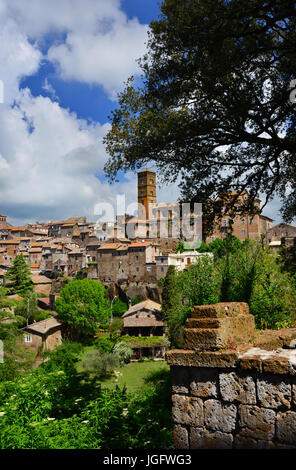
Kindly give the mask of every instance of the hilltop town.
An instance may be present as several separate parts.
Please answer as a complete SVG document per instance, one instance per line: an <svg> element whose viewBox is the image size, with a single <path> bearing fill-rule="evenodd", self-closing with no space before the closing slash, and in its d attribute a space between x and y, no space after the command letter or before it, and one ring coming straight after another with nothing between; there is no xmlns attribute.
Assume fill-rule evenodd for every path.
<svg viewBox="0 0 296 470"><path fill-rule="evenodd" d="M118 216L115 225L112 221L100 225L88 222L85 216L68 218L64 220L44 223L32 223L25 226L15 227L8 223L6 215L0 215L0 283L4 282L6 272L16 256L23 254L31 270L36 291L47 296L53 292L52 281L62 277L75 278L79 272L85 277L99 280L107 287L111 286L130 291L130 298L138 292L144 299L150 286L150 292L154 291L155 299L159 300L156 290L157 281L165 277L169 265L174 265L177 270L181 270L196 259L200 254L194 250L176 253L182 234L174 234L173 228L174 211L178 203L157 204L156 183L156 173L149 170L138 171L138 201L140 209L137 218L126 214L123 218ZM232 234L242 241L246 239L262 240L271 247L276 249L284 245L294 245L296 238L296 227L286 224L273 225L273 219L260 214L249 216L235 216L232 227ZM208 243L218 238L226 237L230 217L225 214L221 220L217 220L212 233L204 235L204 241ZM150 203L153 208L153 220L149 220L148 208ZM149 221L154 223L154 235L149 234ZM167 232L162 237L162 230L167 227ZM119 229L119 220L125 219ZM129 236L132 225L133 239Z"/></svg>

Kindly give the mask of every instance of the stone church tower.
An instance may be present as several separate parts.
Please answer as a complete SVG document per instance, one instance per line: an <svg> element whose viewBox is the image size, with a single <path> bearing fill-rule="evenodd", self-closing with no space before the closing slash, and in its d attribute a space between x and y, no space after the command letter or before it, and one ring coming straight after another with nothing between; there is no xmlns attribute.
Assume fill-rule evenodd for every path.
<svg viewBox="0 0 296 470"><path fill-rule="evenodd" d="M157 200L156 199L156 172L146 169L138 172L138 219L148 219L149 215L149 204L156 204Z"/></svg>

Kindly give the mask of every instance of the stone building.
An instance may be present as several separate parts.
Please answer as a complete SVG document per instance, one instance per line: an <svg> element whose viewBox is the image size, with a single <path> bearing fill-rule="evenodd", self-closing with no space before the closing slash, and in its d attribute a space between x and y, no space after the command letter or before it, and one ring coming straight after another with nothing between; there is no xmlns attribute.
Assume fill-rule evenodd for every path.
<svg viewBox="0 0 296 470"><path fill-rule="evenodd" d="M0 214L0 226L3 225L5 225L6 227L7 223L7 216Z"/></svg>
<svg viewBox="0 0 296 470"><path fill-rule="evenodd" d="M156 257L156 276L158 280L165 277L169 266L171 265L174 266L176 271L181 271L189 267L191 264L196 262L199 258L206 257L212 258L214 254L210 253L199 253L195 251L185 251L182 253L172 253L162 254Z"/></svg>
<svg viewBox="0 0 296 470"><path fill-rule="evenodd" d="M290 224L280 223L268 230L267 235L267 242L270 247L277 249L284 245L294 245L293 238L296 238L296 227Z"/></svg>
<svg viewBox="0 0 296 470"><path fill-rule="evenodd" d="M165 337L165 325L163 317L161 313L161 305L149 299L130 307L128 311L122 315L124 328L123 333L132 337ZM135 342L132 346L134 351L134 358L137 359L141 357L151 357L164 358L166 348L165 343L162 338L160 338L158 343L154 342L152 345L143 341L139 345Z"/></svg>
<svg viewBox="0 0 296 470"><path fill-rule="evenodd" d="M36 351L53 350L58 346L62 344L62 323L52 317L29 325L21 329L24 333L24 344L25 348L32 349Z"/></svg>
<svg viewBox="0 0 296 470"><path fill-rule="evenodd" d="M232 227L232 234L242 241L248 238L252 240L261 240L262 236L267 240L267 233L272 227L273 223L273 219L258 213L250 214L240 214L241 206L248 197L247 191L238 197L237 204L235 208L238 215L231 216L226 213L223 214L221 220L217 217L214 223L214 228L211 234L206 234L205 241L209 243L217 238L225 238ZM258 198L255 205L257 209L260 210L260 201Z"/></svg>
<svg viewBox="0 0 296 470"><path fill-rule="evenodd" d="M126 243L122 242L112 243L105 243L100 246L98 250L98 279L103 282L137 282L144 281L151 278L151 273L156 271L152 267L155 262L155 258L158 254L158 247L150 242L141 242L131 243L128 240Z"/></svg>
<svg viewBox="0 0 296 470"><path fill-rule="evenodd" d="M149 204L156 204L156 172L146 169L145 169L138 172L138 215L139 219L144 219L144 220L149 218Z"/></svg>

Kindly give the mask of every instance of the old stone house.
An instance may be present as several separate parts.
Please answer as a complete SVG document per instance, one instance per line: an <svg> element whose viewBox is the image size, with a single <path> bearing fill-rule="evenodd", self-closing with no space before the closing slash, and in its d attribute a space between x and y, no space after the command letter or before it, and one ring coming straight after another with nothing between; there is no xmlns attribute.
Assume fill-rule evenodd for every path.
<svg viewBox="0 0 296 470"><path fill-rule="evenodd" d="M246 192L239 196L235 208L238 215L230 216L225 211L220 220L218 216L214 222L214 228L212 232L205 237L206 243L209 243L217 238L225 238L230 231L230 227L232 227L232 234L242 241L246 239L256 240L260 240L263 235L266 240L268 231L272 228L273 223L273 219L256 212L260 209L261 202L258 198L255 202L255 209L254 213L248 215L246 214L241 214L241 208L248 198L248 193ZM231 197L237 197L236 193L228 195Z"/></svg>
<svg viewBox="0 0 296 470"><path fill-rule="evenodd" d="M152 267L155 262L155 258L158 254L159 250L157 245L152 244L152 242L141 242L131 243L129 241L126 243L122 242L112 243L106 243L101 245L98 250L98 279L103 282L137 282L146 281L152 279L153 270Z"/></svg>
<svg viewBox="0 0 296 470"><path fill-rule="evenodd" d="M55 318L52 317L41 321L34 323L22 328L23 334L24 332L23 339L25 348L32 349L36 351L54 350L58 346L62 344L62 323Z"/></svg>
<svg viewBox="0 0 296 470"><path fill-rule="evenodd" d="M166 347L163 337L165 337L165 325L161 310L161 305L149 299L130 307L128 311L123 314L124 335L125 334L134 337L159 337L159 342L155 341L152 345L148 340L145 344L145 340L140 343L131 343L134 351L134 358L137 359L141 357L151 357L164 358Z"/></svg>
<svg viewBox="0 0 296 470"><path fill-rule="evenodd" d="M290 224L280 223L268 230L267 235L267 243L268 243L270 247L275 247L279 248L282 244L281 240L285 238L291 238L296 237L296 227Z"/></svg>

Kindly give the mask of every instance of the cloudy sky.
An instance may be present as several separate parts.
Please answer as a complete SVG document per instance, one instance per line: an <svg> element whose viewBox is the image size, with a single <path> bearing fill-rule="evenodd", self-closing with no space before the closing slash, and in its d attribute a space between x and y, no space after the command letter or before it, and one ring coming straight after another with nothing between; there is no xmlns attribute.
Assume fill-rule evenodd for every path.
<svg viewBox="0 0 296 470"><path fill-rule="evenodd" d="M158 15L158 0L0 0L0 78L4 85L4 102L0 104L0 213L8 214L10 223L17 225L35 221L59 220L71 216L87 215L89 220L96 220L93 209L98 203L114 202L117 194L126 194L128 204L136 200L136 175L132 173L122 175L118 184L110 186L105 179L103 169L107 156L101 141L109 128L108 115L117 105L116 98L126 79L132 74L140 75L136 60L144 54L147 37L148 23ZM158 189L158 202L174 201L179 194L175 186ZM273 217L278 209L278 202L266 207L265 214Z"/></svg>

